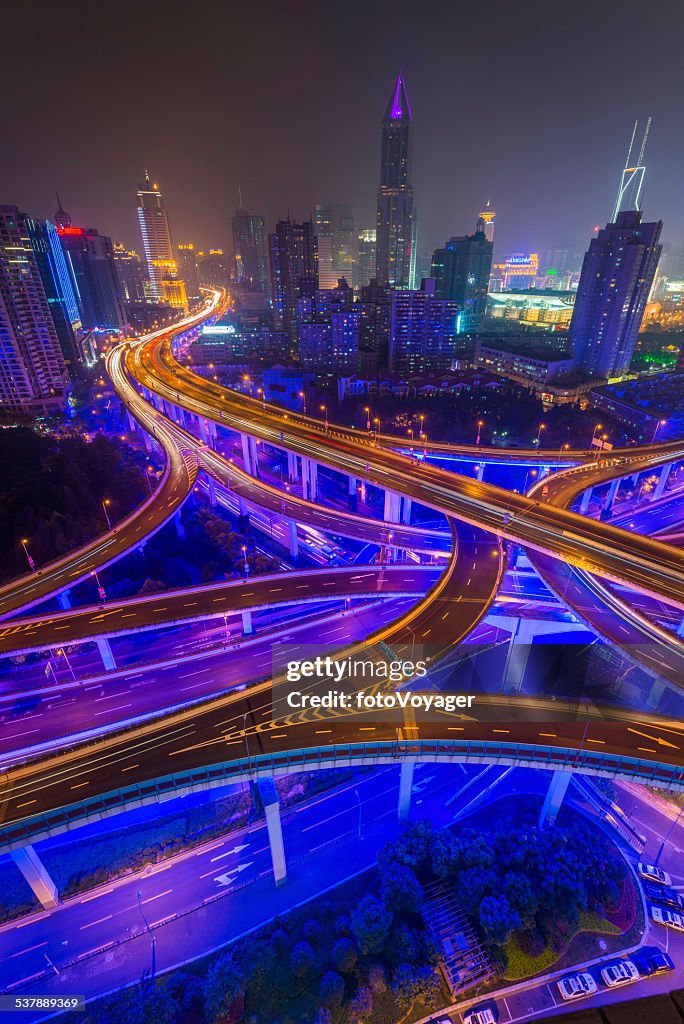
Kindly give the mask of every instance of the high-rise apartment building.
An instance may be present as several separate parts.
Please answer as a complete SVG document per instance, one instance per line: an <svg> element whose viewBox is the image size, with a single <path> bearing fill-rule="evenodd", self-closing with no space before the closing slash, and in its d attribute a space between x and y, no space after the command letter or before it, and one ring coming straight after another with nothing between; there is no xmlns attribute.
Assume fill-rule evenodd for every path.
<svg viewBox="0 0 684 1024"><path fill-rule="evenodd" d="M122 289L118 278L114 256L114 248L109 237L102 235L95 229L74 226L68 214L60 206L57 231L74 286L83 325L86 330L100 329L121 330L126 323L121 294Z"/></svg>
<svg viewBox="0 0 684 1024"><path fill-rule="evenodd" d="M177 265L173 248L167 212L163 197L157 184L152 181L146 170L144 182L138 187L137 198L138 215L150 285L150 297L159 303L165 300L164 280L178 277Z"/></svg>
<svg viewBox="0 0 684 1024"><path fill-rule="evenodd" d="M32 243L27 216L13 206L0 206L0 406L13 409L39 409L44 412L62 407L65 401L68 374Z"/></svg>
<svg viewBox="0 0 684 1024"><path fill-rule="evenodd" d="M413 189L411 185L412 117L403 77L400 73L386 109L382 124L381 161L380 185L377 196L376 249L376 277L379 284L389 284L397 288L410 288L413 282L415 258L416 224Z"/></svg>
<svg viewBox="0 0 684 1024"><path fill-rule="evenodd" d="M27 216L26 222L37 265L68 373L72 380L84 378L86 366L94 361L93 348L86 342L77 298L57 229L48 221L38 221Z"/></svg>
<svg viewBox="0 0 684 1024"><path fill-rule="evenodd" d="M618 212L614 222L608 223L591 241L583 263L570 329L576 368L582 373L601 378L609 378L626 372L629 367L662 248L659 242L663 221L643 223L640 210Z"/></svg>
<svg viewBox="0 0 684 1024"><path fill-rule="evenodd" d="M296 306L299 299L307 296L312 297L319 288L318 257L317 243L312 222L294 223L288 219L277 223L275 233L269 235L269 246L271 277L271 288L275 326L277 330L285 330L295 344L296 340Z"/></svg>
<svg viewBox="0 0 684 1024"><path fill-rule="evenodd" d="M367 285L375 277L376 267L376 229L362 229L357 236L357 252L353 282L355 287L361 288Z"/></svg>
<svg viewBox="0 0 684 1024"><path fill-rule="evenodd" d="M440 300L434 296L434 282L429 281L421 290L394 290L391 297L390 346L390 369L401 374L412 375L420 374L431 375L442 373L449 369L454 358L457 332L458 303L453 300Z"/></svg>
<svg viewBox="0 0 684 1024"><path fill-rule="evenodd" d="M480 325L485 315L492 260L493 243L486 238L486 223L480 216L474 234L452 237L443 248L435 251L432 260L431 276L435 281L435 295L437 299L452 300L458 304L459 310L458 329L460 334L475 331Z"/></svg>
<svg viewBox="0 0 684 1024"><path fill-rule="evenodd" d="M191 301L197 301L201 296L197 260L197 255L195 247L192 243L186 243L177 245L177 256L178 272L181 279L185 284L187 298Z"/></svg>
<svg viewBox="0 0 684 1024"><path fill-rule="evenodd" d="M249 290L261 292L270 298L270 283L267 241L264 218L241 208L235 212L232 221L232 228L235 280L238 285Z"/></svg>

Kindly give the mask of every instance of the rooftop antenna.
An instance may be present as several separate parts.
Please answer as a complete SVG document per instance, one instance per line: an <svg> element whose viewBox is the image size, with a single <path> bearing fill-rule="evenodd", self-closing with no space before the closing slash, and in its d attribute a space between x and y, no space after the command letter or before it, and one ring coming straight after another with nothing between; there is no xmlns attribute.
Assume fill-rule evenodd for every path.
<svg viewBox="0 0 684 1024"><path fill-rule="evenodd" d="M625 165L622 172L619 187L613 212L611 222L615 222L625 203L625 209L640 211L640 203L643 186L645 171L644 159L646 146L653 117L649 116L644 133L636 165L631 164L632 153L638 127L638 120L635 122L627 154ZM626 200L630 197L631 192L631 199L627 205Z"/></svg>
<svg viewBox="0 0 684 1024"><path fill-rule="evenodd" d="M239 196L239 208L243 210L243 203L242 198L241 187L239 184L238 188Z"/></svg>

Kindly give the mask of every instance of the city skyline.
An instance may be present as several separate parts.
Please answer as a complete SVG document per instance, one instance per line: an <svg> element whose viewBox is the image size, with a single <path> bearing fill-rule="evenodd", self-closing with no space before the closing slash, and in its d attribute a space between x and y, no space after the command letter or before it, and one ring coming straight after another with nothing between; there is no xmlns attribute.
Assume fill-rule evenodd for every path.
<svg viewBox="0 0 684 1024"><path fill-rule="evenodd" d="M372 227L378 174L377 135L387 97L400 68L406 78L415 124L414 179L419 217L418 252L431 251L448 236L465 232L488 199L497 211L497 251L543 250L567 244L582 252L593 227L608 220L633 119L653 115L644 198L645 215L664 220L664 241L681 244L684 227L676 186L666 169L682 161L682 144L671 126L680 73L669 48L677 34L673 23L649 78L630 83L621 69L619 52L639 44L638 26L627 15L618 22L582 3L566 15L562 56L552 41L544 48L542 7L534 5L519 19L501 3L497 19L440 9L444 31L435 39L417 20L408 46L382 6L365 14L364 30L352 40L350 25L334 11L323 11L319 23L308 24L304 6L300 18L273 13L264 26L264 55L278 32L284 43L246 94L238 86L243 58L236 51L220 63L208 34L201 35L205 55L196 40L183 57L197 87L191 91L207 115L198 118L186 90L174 81L152 124L145 116L138 83L116 77L119 96L105 125L97 109L109 109L112 84L99 77L85 94L73 67L55 67L49 16L36 36L37 70L25 93L8 104L6 122L17 151L29 155L50 145L50 160L29 161L20 170L11 159L0 173L4 201L49 217L56 188L78 223L91 223L131 248L139 244L129 195L147 165L162 187L172 216L175 240L230 250L230 218L240 205L265 217L268 229L290 209L293 219L308 218L316 202L350 203L358 230ZM71 134L90 156L86 164L73 158L73 147L57 147L59 129L34 92L49 77L61 110L79 114ZM137 32L125 10L103 47L116 60L126 60ZM79 5L73 5L54 29L87 46L92 31L79 17ZM164 59L177 55L186 38L170 20L163 28ZM254 14L241 13L231 28L248 34L254 27ZM367 52L381 24L384 44L374 61ZM310 57L293 68L286 58L300 45ZM458 40L457 59L446 76L445 51ZM221 35L225 15L214 9L207 15ZM343 98L331 117L329 82ZM147 57L150 71L163 59L154 48ZM358 22L361 9L351 6L348 22ZM538 118L543 130L530 133L530 124ZM594 66L590 82L584 68ZM23 15L12 13L19 28ZM484 82L477 68L484 61ZM316 136L305 126L317 124Z"/></svg>

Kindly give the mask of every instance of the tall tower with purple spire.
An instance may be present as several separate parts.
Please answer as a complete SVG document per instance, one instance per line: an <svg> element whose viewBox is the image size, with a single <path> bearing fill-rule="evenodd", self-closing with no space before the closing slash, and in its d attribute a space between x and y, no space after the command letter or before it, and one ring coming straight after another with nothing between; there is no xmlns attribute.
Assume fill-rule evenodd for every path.
<svg viewBox="0 0 684 1024"><path fill-rule="evenodd" d="M412 137L413 128L411 111L403 77L400 71L388 103L382 123L381 164L380 184L377 195L376 274L379 284L400 288L411 288L415 253L415 235L416 223L411 175Z"/></svg>

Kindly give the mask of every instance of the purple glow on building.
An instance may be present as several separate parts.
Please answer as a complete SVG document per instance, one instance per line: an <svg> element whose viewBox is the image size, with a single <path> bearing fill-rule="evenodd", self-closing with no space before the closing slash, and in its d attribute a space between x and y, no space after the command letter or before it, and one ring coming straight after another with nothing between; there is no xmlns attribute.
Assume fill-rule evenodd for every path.
<svg viewBox="0 0 684 1024"><path fill-rule="evenodd" d="M406 116L409 120L413 120L404 83L402 73L399 73L392 102L390 117L393 120L401 120Z"/></svg>

